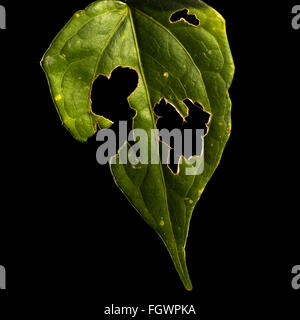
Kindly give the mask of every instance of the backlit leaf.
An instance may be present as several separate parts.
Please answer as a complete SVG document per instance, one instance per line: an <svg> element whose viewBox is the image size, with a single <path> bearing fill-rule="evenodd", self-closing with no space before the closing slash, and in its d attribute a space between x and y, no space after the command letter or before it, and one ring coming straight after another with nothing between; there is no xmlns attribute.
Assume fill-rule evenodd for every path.
<svg viewBox="0 0 300 320"><path fill-rule="evenodd" d="M233 77L234 69L233 61L227 39L224 19L212 8L199 0L135 0L121 1L107 0L94 2L83 11L78 11L60 32L53 42L43 58L42 65L47 76L54 103L64 125L76 139L83 142L96 133L97 125L101 129L110 127L112 122L102 116L93 113L91 107L91 92L93 83L99 75L110 76L113 70L119 66L132 68L138 73L138 85L128 100L131 108L137 112L133 120L133 128L145 129L150 139L152 129L156 128L156 119L153 107L163 98L175 108L184 119L188 116L189 111L183 100L188 99L201 105L211 116L205 141L204 160L204 172L200 175L186 175L185 169L192 166L190 161L183 159L179 172L176 176L165 164L142 164L135 166L118 164L111 164L111 169L115 182L142 217L161 237L171 255L177 271L186 289L191 291L192 287L186 264L185 249L192 212L210 178L218 165L231 130L231 104L228 92ZM199 21L198 25L193 25L183 18L178 21L169 20L173 14L184 9L188 9L188 14Z"/></svg>

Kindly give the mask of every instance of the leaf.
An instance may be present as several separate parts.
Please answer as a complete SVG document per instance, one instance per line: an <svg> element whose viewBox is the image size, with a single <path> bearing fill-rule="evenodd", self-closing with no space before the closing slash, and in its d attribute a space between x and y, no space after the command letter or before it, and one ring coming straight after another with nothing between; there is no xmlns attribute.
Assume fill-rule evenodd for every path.
<svg viewBox="0 0 300 320"><path fill-rule="evenodd" d="M61 31L53 42L43 58L42 65L47 76L55 105L64 125L76 139L83 142L96 133L97 125L101 129L110 127L112 122L104 117L94 114L91 108L91 91L93 83L99 75L110 76L113 70L119 66L133 68L138 74L139 80L137 88L128 99L130 105L136 112L133 122L133 128L145 129L149 138L151 129L156 128L156 119L153 107L163 98L175 107L183 118L187 118L189 110L182 100L188 99L201 105L205 111L211 114L207 135L205 136L204 171L201 175L185 175L185 169L192 166L190 161L183 159L179 172L176 176L166 165L154 164L134 166L111 163L111 169L115 182L142 217L161 237L171 255L177 271L186 289L191 291L192 287L186 264L185 250L191 216L194 208L219 163L231 129L231 104L228 92L233 77L234 69L233 61L227 39L224 20L215 10L199 0L131 0L123 1L96 1L82 11L78 11ZM187 8L188 14L194 16L201 22L196 27L183 19L174 22L169 19L174 13ZM119 153L114 159L119 159Z"/></svg>

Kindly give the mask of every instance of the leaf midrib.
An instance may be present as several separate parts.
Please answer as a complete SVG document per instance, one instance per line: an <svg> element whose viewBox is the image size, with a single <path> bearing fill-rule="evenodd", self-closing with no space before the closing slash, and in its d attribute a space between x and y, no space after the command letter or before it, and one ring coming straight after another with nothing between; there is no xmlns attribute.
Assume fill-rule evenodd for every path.
<svg viewBox="0 0 300 320"><path fill-rule="evenodd" d="M128 5L128 10L131 28L133 33L135 45L135 48L140 69L142 80L144 83L146 93L150 111L151 115L152 123L154 129L157 129L156 124L152 107L152 105L149 92L147 83L142 62L139 51L140 51L139 47L133 19L132 14L131 8ZM162 170L160 156L159 158L159 165L162 179L164 188L164 198L168 209L168 213L170 221L171 222L170 214L168 205L167 198L166 186L164 176Z"/></svg>
<svg viewBox="0 0 300 320"><path fill-rule="evenodd" d="M139 51L139 47L134 23L132 15L132 11L130 7L128 5L128 10L129 14L130 22L134 38L136 52L137 54L138 63L140 68L141 76L143 80L145 87L148 102L150 110L153 127L155 129L157 128L152 107L150 96L146 79L144 72L143 66ZM180 262L179 265L180 266L183 277L186 278L186 275L182 265L181 266L181 261L178 247L172 223L167 197L167 192L165 178L162 167L160 156L159 157L159 164L161 179L163 183L164 197L164 198L166 205L168 217L174 242L175 242L175 248L177 256ZM133 9L141 12L135 8ZM188 282L188 279L185 280Z"/></svg>

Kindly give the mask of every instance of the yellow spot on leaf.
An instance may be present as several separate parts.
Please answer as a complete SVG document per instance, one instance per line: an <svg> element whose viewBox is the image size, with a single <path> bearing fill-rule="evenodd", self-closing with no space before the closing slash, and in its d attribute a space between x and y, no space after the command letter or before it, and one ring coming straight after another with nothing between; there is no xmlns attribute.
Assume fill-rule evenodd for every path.
<svg viewBox="0 0 300 320"><path fill-rule="evenodd" d="M60 94L55 97L55 101L59 101L63 98L62 97Z"/></svg>
<svg viewBox="0 0 300 320"><path fill-rule="evenodd" d="M161 220L160 222L160 226L164 226L165 225L164 220Z"/></svg>
<svg viewBox="0 0 300 320"><path fill-rule="evenodd" d="M79 18L81 16L79 15L81 14L77 13L75 14L76 18Z"/></svg>
<svg viewBox="0 0 300 320"><path fill-rule="evenodd" d="M164 74L164 77L168 78L169 75L166 71Z"/></svg>
<svg viewBox="0 0 300 320"><path fill-rule="evenodd" d="M189 202L191 205L193 202L193 200L190 199Z"/></svg>

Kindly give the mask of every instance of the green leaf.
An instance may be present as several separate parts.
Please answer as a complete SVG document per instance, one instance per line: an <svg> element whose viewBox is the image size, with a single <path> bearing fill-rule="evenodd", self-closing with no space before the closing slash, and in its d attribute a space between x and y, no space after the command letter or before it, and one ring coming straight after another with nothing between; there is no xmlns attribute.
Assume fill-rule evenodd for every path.
<svg viewBox="0 0 300 320"><path fill-rule="evenodd" d="M78 11L61 31L53 42L42 60L42 66L46 73L54 102L63 123L76 139L83 142L96 133L97 126L101 129L110 127L112 122L104 117L94 114L91 108L91 92L93 83L99 75L110 76L113 70L119 66L133 68L138 74L138 86L128 100L130 105L136 112L133 122L133 128L145 129L150 139L152 129L156 128L156 118L153 107L163 98L175 107L183 118L187 118L189 110L182 100L188 99L201 105L205 111L211 114L207 135L205 136L204 171L201 175L186 175L184 170L193 164L184 158L176 176L166 165L158 164L140 165L136 166L111 163L111 169L115 182L142 217L160 235L172 258L177 271L186 289L191 290L192 286L187 269L185 251L190 221L193 210L203 191L218 165L231 130L231 104L228 92L234 74L234 66L226 34L224 18L212 8L199 0L150 0L106 1L96 1L82 11ZM191 25L182 19L176 22L169 21L172 14L185 8L201 22L198 26ZM114 159L119 159L119 153Z"/></svg>

